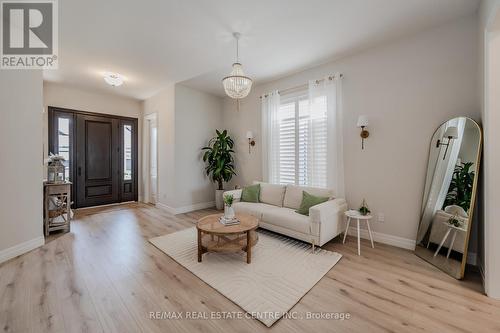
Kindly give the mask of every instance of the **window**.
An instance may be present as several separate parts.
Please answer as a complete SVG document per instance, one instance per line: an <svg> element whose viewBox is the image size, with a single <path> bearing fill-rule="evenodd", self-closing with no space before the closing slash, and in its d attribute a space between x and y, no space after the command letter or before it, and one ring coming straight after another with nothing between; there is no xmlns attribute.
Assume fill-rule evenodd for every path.
<svg viewBox="0 0 500 333"><path fill-rule="evenodd" d="M57 120L57 154L62 156L66 159L63 163L65 168L65 179L70 181L70 119L68 118L59 117Z"/></svg>
<svg viewBox="0 0 500 333"><path fill-rule="evenodd" d="M132 178L132 126L130 125L125 125L123 126L124 140L124 152L123 159L124 157L123 164L124 170L123 174L124 180L131 180Z"/></svg>
<svg viewBox="0 0 500 333"><path fill-rule="evenodd" d="M278 140L279 144L278 160L278 183L283 184L293 184L318 187L326 187L327 181L327 113L326 96L317 96L311 104L306 93L282 96L277 119Z"/></svg>

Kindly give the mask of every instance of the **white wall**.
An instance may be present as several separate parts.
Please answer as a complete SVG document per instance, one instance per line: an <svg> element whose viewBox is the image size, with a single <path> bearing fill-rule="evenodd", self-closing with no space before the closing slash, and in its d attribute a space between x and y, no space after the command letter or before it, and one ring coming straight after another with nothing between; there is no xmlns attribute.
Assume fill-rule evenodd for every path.
<svg viewBox="0 0 500 333"><path fill-rule="evenodd" d="M89 91L61 84L48 82L44 82L43 86L44 102L44 106L52 106L85 111L108 114L130 117L139 118L141 114L142 105L140 100L117 95L103 93L99 92ZM116 89L120 89L118 86Z"/></svg>
<svg viewBox="0 0 500 333"><path fill-rule="evenodd" d="M175 158L176 182L176 198L175 207L181 207L204 203L208 206L213 205L214 199L214 185L205 174L201 148L207 145L209 139L215 135L215 129L222 129L222 98L178 84L175 87L175 126L176 130L175 134L176 150Z"/></svg>
<svg viewBox="0 0 500 333"><path fill-rule="evenodd" d="M204 165L201 159L201 149L214 134L216 128L220 127L222 123L222 98L184 86L180 84L176 84L164 89L152 97L144 101L144 116L153 113L157 113L158 135L158 187L159 193L158 206L164 208L173 213L178 213L213 206L214 198L214 186L204 174Z"/></svg>
<svg viewBox="0 0 500 333"><path fill-rule="evenodd" d="M43 101L44 105L43 124L43 133L44 137L43 144L44 155L48 155L48 106L51 106L83 111L138 118L138 135L139 161L142 160L142 102L139 100L122 96L91 91L84 90L66 85L48 82L43 82ZM142 192L142 164L139 162L138 172L139 186L139 200Z"/></svg>
<svg viewBox="0 0 500 333"><path fill-rule="evenodd" d="M497 129L500 125L500 101L498 92L500 91L500 0L495 0L482 1L479 13L479 51L481 56L479 60L480 66L480 87L482 111L481 113L484 130L484 163L482 211L484 218L484 230L480 233L484 238L484 265L485 291L489 296L500 299L500 262L499 258L500 248L500 225L498 221L498 212L496 208L500 199L500 190L497 186L500 182L500 176L498 172L500 168L500 155L497 145L500 140L500 135Z"/></svg>
<svg viewBox="0 0 500 333"><path fill-rule="evenodd" d="M0 129L0 152L1 156L0 171L2 178L2 188L0 202L0 263L44 244L42 213L43 194L42 171L43 164L42 145L42 113L43 109L42 92L42 71L22 70L3 70L0 76L0 110L1 114Z"/></svg>
<svg viewBox="0 0 500 333"><path fill-rule="evenodd" d="M316 79L338 72L343 73L346 198L351 208L357 208L364 197L375 213L385 213L385 223L374 223L373 229L378 232L411 240L415 239L418 227L429 145L432 134L441 123L456 116L468 116L479 120L480 114L477 81L478 62L477 49L471 46L477 44L477 16L471 16L399 41L375 48L265 84L255 86L250 95L241 102L241 108L238 112L233 100L226 99L224 105L224 127L228 128L237 141L237 176L231 184L245 185L256 179L261 179L261 124L259 95L275 89L284 89L304 84L309 80ZM365 150L361 151L359 130L356 126L357 117L362 114L368 115L370 136L365 142ZM245 134L248 129L255 133L257 145L249 155Z"/></svg>

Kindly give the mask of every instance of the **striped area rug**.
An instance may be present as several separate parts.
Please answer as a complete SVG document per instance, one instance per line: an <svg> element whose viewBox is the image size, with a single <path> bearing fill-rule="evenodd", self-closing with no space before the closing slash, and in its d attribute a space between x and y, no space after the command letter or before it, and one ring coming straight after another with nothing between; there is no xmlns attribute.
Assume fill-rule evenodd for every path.
<svg viewBox="0 0 500 333"><path fill-rule="evenodd" d="M312 254L310 245L296 240L265 231L259 231L259 241L252 250L252 263L247 265L245 253L207 253L203 255L203 262L197 263L197 237L196 228L190 228L181 231L150 239L151 243L219 292L257 319L269 327L292 308L340 259L342 255L338 253L320 249Z"/></svg>

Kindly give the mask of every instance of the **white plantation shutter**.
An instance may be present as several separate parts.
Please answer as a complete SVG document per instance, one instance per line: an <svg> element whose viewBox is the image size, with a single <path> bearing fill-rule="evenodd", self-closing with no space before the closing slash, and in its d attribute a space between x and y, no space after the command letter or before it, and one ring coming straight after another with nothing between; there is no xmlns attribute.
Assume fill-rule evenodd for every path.
<svg viewBox="0 0 500 333"><path fill-rule="evenodd" d="M305 91L300 94L296 94L293 96L281 96L282 100L278 111L279 145L279 161L276 161L279 166L277 183L284 184L293 184L320 187L326 187L326 131L327 127L326 108L326 98L323 98L316 108L312 111ZM310 163L311 158L315 160L315 163Z"/></svg>
<svg viewBox="0 0 500 333"><path fill-rule="evenodd" d="M295 101L283 103L280 106L278 114L279 128L279 171L278 173L279 177L278 182L281 184L294 184L296 177L296 120Z"/></svg>

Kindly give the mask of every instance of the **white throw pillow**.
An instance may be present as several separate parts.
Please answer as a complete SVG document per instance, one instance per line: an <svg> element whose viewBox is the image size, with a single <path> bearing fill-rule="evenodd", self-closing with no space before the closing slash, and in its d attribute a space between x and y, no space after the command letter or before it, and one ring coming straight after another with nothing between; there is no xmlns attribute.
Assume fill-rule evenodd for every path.
<svg viewBox="0 0 500 333"><path fill-rule="evenodd" d="M322 188L309 187L293 185L290 184L286 186L286 190L283 203L284 207L295 209L299 209L302 202L303 194L302 192L305 191L310 194L315 196L322 197L327 197L332 198L333 194L331 190Z"/></svg>
<svg viewBox="0 0 500 333"><path fill-rule="evenodd" d="M285 192L286 186L282 185L265 183L260 183L260 194L259 201L261 202L280 207L283 207L283 200Z"/></svg>

